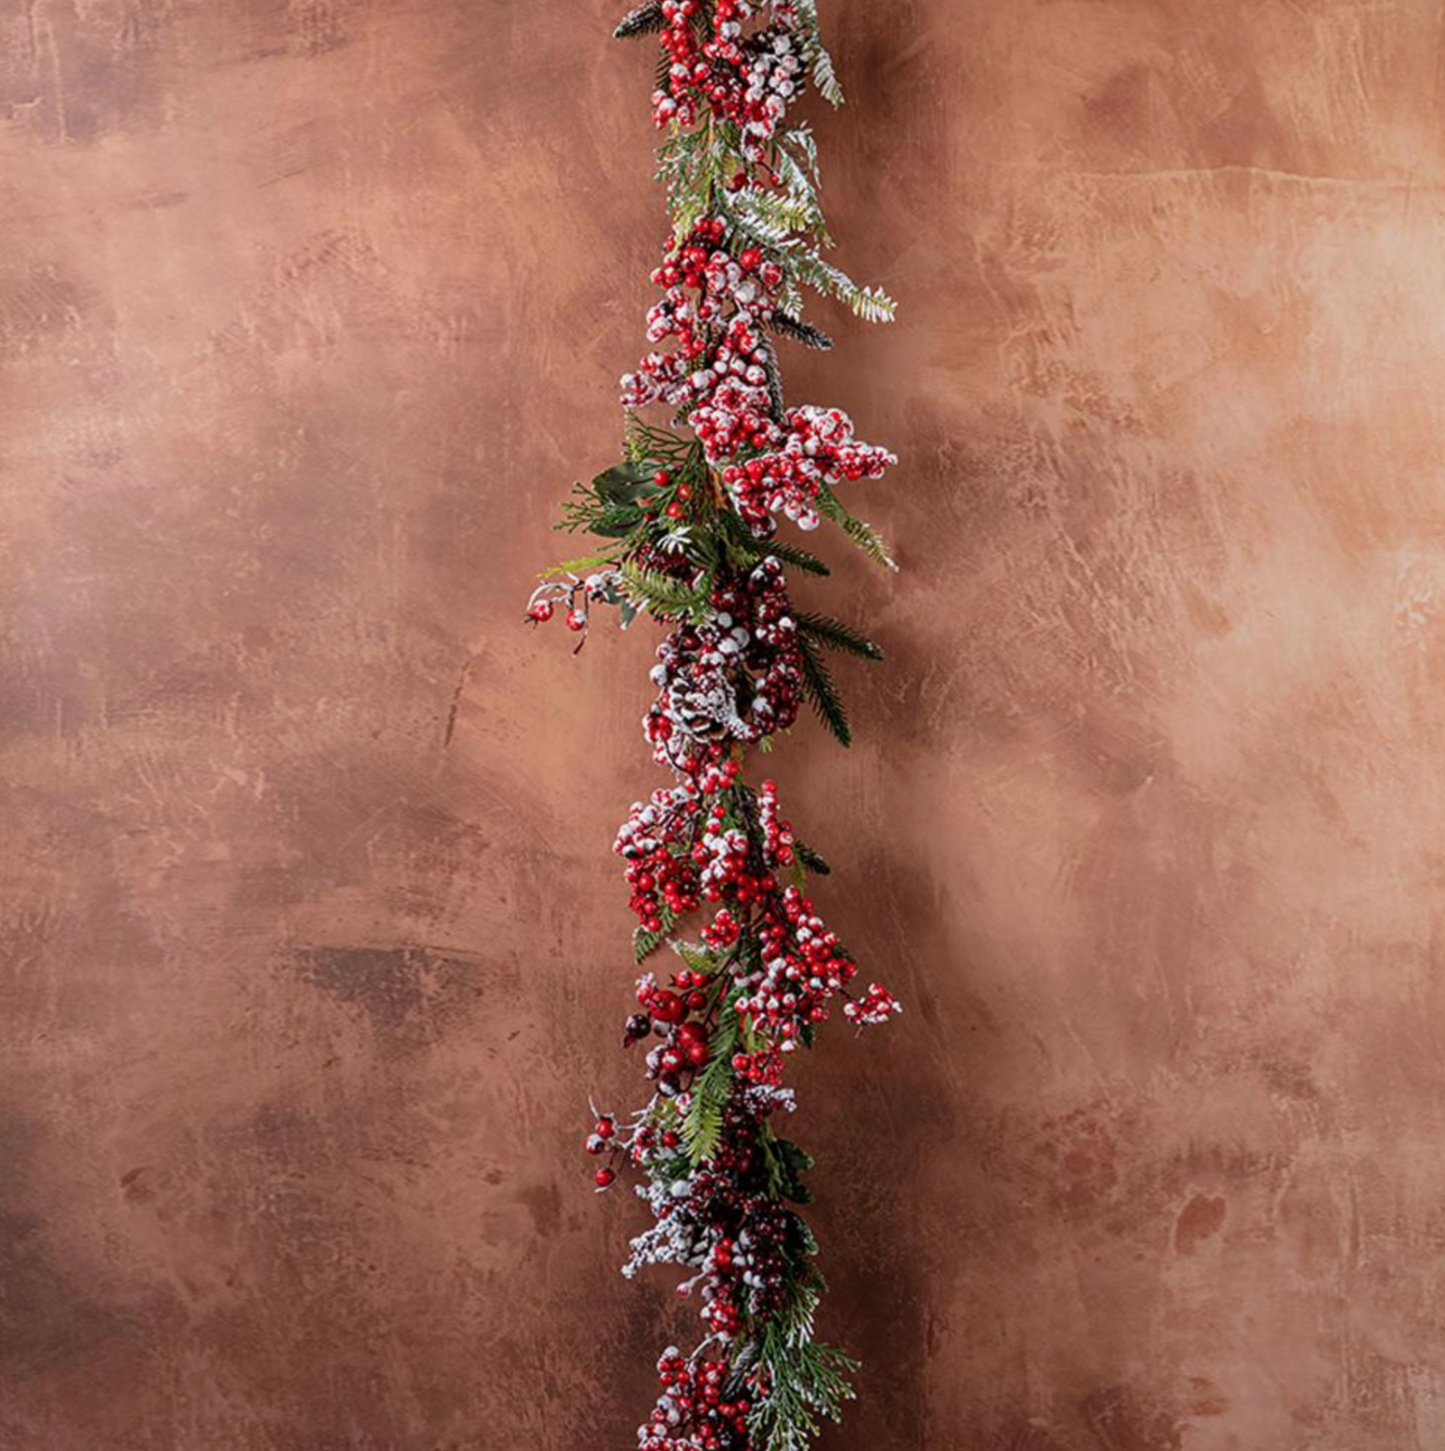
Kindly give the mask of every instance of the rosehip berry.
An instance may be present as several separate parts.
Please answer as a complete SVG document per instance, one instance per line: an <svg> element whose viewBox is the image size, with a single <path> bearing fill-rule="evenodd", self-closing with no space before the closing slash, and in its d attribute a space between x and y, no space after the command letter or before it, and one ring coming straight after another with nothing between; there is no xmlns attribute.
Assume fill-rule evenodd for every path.
<svg viewBox="0 0 1445 1451"><path fill-rule="evenodd" d="M610 1167L603 1167L595 1172L594 1181L599 1188L604 1189L610 1186L616 1178L615 1172Z"/></svg>
<svg viewBox="0 0 1445 1451"><path fill-rule="evenodd" d="M544 622L550 619L554 612L554 606L550 600L543 599L537 601L529 607L527 614L529 620L536 622Z"/></svg>
<svg viewBox="0 0 1445 1451"><path fill-rule="evenodd" d="M585 612L574 608L569 611L566 617L567 628L575 632L584 629L587 623L587 617Z"/></svg>

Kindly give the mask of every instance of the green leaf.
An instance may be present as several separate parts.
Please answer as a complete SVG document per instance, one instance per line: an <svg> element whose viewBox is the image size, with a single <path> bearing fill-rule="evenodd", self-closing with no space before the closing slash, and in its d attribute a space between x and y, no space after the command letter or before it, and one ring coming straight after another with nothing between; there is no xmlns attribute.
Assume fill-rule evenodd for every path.
<svg viewBox="0 0 1445 1451"><path fill-rule="evenodd" d="M808 700L835 738L845 747L851 745L851 731L843 705L831 676L822 660L817 647L809 637L800 633L798 640L801 658L803 691Z"/></svg>
<svg viewBox="0 0 1445 1451"><path fill-rule="evenodd" d="M651 481L657 466L653 460L620 462L594 477L592 483L597 496L609 504L634 504L640 499L663 492Z"/></svg>
<svg viewBox="0 0 1445 1451"><path fill-rule="evenodd" d="M814 1160L793 1141L775 1137L768 1146L769 1160L769 1189L775 1196L802 1204L810 1203L813 1197L801 1177L814 1166Z"/></svg>
<svg viewBox="0 0 1445 1451"><path fill-rule="evenodd" d="M799 630L825 647L848 652L873 661L882 661L884 652L877 645L852 627L831 617L813 614L796 613L794 617Z"/></svg>

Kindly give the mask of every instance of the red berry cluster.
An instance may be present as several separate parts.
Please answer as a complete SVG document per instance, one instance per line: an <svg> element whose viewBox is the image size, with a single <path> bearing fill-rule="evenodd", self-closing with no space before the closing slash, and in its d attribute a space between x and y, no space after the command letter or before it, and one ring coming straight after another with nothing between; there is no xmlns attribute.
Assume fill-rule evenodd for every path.
<svg viewBox="0 0 1445 1451"><path fill-rule="evenodd" d="M702 445L708 462L717 464L749 450L767 450L775 447L781 437L781 431L773 418L770 398L765 388L727 382L716 388L708 400L696 408L688 421Z"/></svg>
<svg viewBox="0 0 1445 1451"><path fill-rule="evenodd" d="M844 1017L857 1025L877 1025L887 1021L889 1017L902 1011L901 1005L891 993L876 983L872 983L862 998L846 1002L843 1009Z"/></svg>
<svg viewBox="0 0 1445 1451"><path fill-rule="evenodd" d="M708 23L696 0L664 0L662 46L670 60L665 85L653 94L654 117L659 127L675 121L691 127L703 108L740 126L742 151L750 159L759 159L786 112L789 102L804 89L803 49L790 25L778 24L744 39L743 27L757 9L746 0L717 0ZM773 6L776 21L796 21L790 6Z"/></svg>
<svg viewBox="0 0 1445 1451"><path fill-rule="evenodd" d="M661 1392L656 1407L638 1432L638 1451L747 1451L751 1444L748 1432L748 1417L752 1403L744 1383L733 1384L735 1377L727 1360L703 1359L691 1362L670 1346L657 1363Z"/></svg>
<svg viewBox="0 0 1445 1451"><path fill-rule="evenodd" d="M741 926L728 908L722 908L715 915L711 923L703 927L702 936L706 945L715 951L725 950L737 942L741 934Z"/></svg>
<svg viewBox="0 0 1445 1451"><path fill-rule="evenodd" d="M558 606L566 605L566 626L574 632L585 633L588 627L590 602L597 599L613 598L621 577L617 572L611 570L589 576L585 581L572 574L563 579L549 581L536 588L528 602L525 619L533 625L544 623L552 618Z"/></svg>
<svg viewBox="0 0 1445 1451"><path fill-rule="evenodd" d="M689 989L685 994L657 986L651 974L644 975L638 986L637 999L650 1015L654 1031L664 1039L647 1054L647 1077L659 1082L659 1088L669 1097L679 1092L681 1075L700 1069L708 1062L710 1029L708 1022L688 1019L689 1012L706 1011L710 1002L709 994L701 988L707 979L699 976L695 985L691 972L682 972L674 978L674 986Z"/></svg>
<svg viewBox="0 0 1445 1451"><path fill-rule="evenodd" d="M728 229L720 217L701 220L687 239L667 251L651 279L666 290L647 315L647 337L653 344L674 338L678 347L671 353L650 352L640 363L638 371L621 378L623 405L637 409L658 402L690 410L712 398L714 407L723 406L715 396L727 387L724 399L766 401L768 353L762 327L773 310L784 272L755 247L745 247L735 256L722 245Z"/></svg>
<svg viewBox="0 0 1445 1451"><path fill-rule="evenodd" d="M764 780L757 793L757 820L763 839L764 859L774 866L785 868L791 865L794 859L794 837L790 824L779 815L776 783L771 780Z"/></svg>
<svg viewBox="0 0 1445 1451"><path fill-rule="evenodd" d="M692 910L699 902L697 875L689 854L691 839L701 806L699 791L686 780L670 790L658 789L647 803L634 803L618 832L614 850L628 862L624 876L632 888L630 904L645 930L660 931L664 909L678 917Z"/></svg>
<svg viewBox="0 0 1445 1451"><path fill-rule="evenodd" d="M759 929L762 967L746 980L747 995L736 999L736 1010L783 1052L792 1051L806 1026L826 1020L829 1000L842 991L858 970L841 947L837 937L814 912L813 903L795 887L787 887Z"/></svg>
<svg viewBox="0 0 1445 1451"><path fill-rule="evenodd" d="M770 535L775 527L774 515L783 514L807 531L820 523L815 503L823 487L864 478L879 478L898 460L888 450L854 440L852 420L841 410L806 406L789 410L787 435L780 449L725 467L722 477L742 516L762 538Z"/></svg>

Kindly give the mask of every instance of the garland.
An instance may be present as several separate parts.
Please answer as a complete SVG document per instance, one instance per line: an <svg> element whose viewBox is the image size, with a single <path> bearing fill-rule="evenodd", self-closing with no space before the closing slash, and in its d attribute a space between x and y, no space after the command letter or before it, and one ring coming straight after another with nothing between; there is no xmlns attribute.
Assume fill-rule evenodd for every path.
<svg viewBox="0 0 1445 1451"><path fill-rule="evenodd" d="M528 619L542 623L560 610L583 646L593 605L617 606L623 628L645 612L668 628L651 674L657 693L643 724L656 761L671 770L672 784L632 807L616 838L637 919L634 956L641 964L665 944L676 958L672 972L643 971L623 1045L644 1045L651 1100L628 1119L597 1112L587 1151L606 1160L594 1173L599 1193L614 1183L619 1167L635 1169L654 1224L632 1241L626 1276L651 1263L674 1263L687 1273L679 1292L699 1298L704 1338L688 1355L670 1346L657 1364L662 1394L639 1432L640 1451L800 1451L851 1394L852 1358L812 1334L822 1287L813 1235L799 1212L811 1159L774 1126L796 1103L783 1068L840 1000L843 1018L858 1026L884 1022L900 1005L877 983L856 991L857 964L818 915L806 884L830 869L781 816L774 783L746 784L742 769L750 747L766 751L808 702L845 746L850 726L824 656L835 649L876 661L880 650L852 626L791 606L786 570L827 575L816 555L776 537L780 515L807 532L827 517L880 565L895 567L881 538L839 500L840 485L881 477L897 460L885 450L859 441L840 409L784 406L777 340L827 350L831 341L801 316L804 288L837 298L871 322L891 319L894 304L879 290L859 286L823 257L831 243L818 199L817 153L810 127L785 118L809 83L833 105L843 99L819 33L815 0L650 0L622 19L618 37L657 33L662 44L653 116L665 135L658 156L674 226L652 280L663 292L646 319L651 351L620 384L627 418L624 460L575 488L559 527L606 541L591 555L548 570L528 604ZM676 935L685 917L705 912L696 941ZM641 411L662 407L669 426L646 422Z"/></svg>

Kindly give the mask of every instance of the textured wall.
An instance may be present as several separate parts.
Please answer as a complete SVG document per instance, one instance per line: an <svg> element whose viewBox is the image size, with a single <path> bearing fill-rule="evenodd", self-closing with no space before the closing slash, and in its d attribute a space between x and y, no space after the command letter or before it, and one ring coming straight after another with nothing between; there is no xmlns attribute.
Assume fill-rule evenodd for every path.
<svg viewBox="0 0 1445 1451"><path fill-rule="evenodd" d="M581 657L516 623L530 571L567 547L547 530L567 483L613 454L612 380L637 354L661 207L649 185L648 56L608 44L603 0L11 0L0 23L3 783L0 931L0 1446L11 1451L448 1451L629 1445L671 1307L663 1283L630 1289L614 1274L633 1208L590 1196L579 1145L589 1087L619 1106L635 1088L612 1027L627 1006L626 908L608 842L626 803L656 781L638 734L649 638L597 636ZM907 573L888 580L846 560L827 598L874 629L890 662L844 671L862 741L845 757L810 727L775 762L798 823L846 872L825 900L855 951L910 1002L898 1026L855 1045L839 1030L802 1073L832 1296L824 1330L864 1353L863 1401L830 1447L936 1451L1434 1451L1445 1445L1445 1097L1442 1092L1445 692L1445 321L1445 17L1425 0L834 0L824 7L856 105L824 125L829 197L846 264L897 292L901 323L874 332L829 315L843 349L790 360L793 397L842 404L905 458L895 483L857 501L897 542Z"/></svg>

